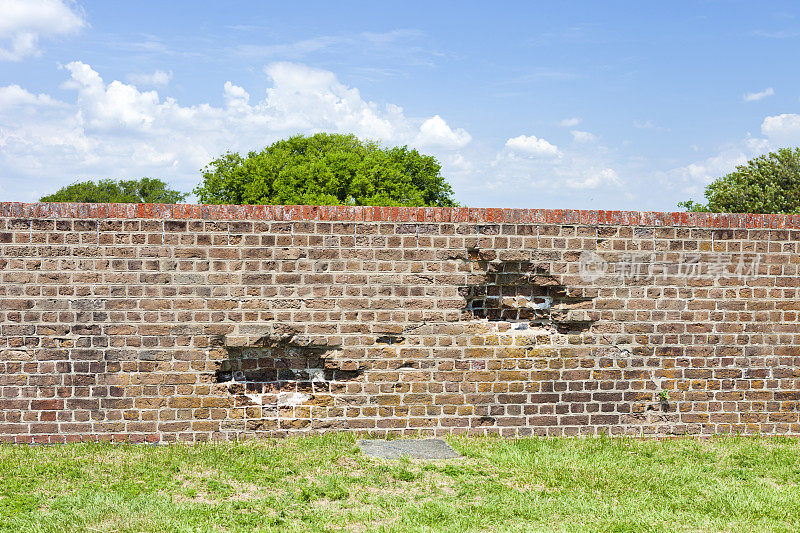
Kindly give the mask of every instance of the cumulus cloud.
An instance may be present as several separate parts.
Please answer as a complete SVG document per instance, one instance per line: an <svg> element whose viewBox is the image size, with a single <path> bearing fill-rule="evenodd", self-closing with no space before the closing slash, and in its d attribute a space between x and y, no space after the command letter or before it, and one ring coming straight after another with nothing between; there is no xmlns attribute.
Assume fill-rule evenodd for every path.
<svg viewBox="0 0 800 533"><path fill-rule="evenodd" d="M762 100L764 98L775 94L773 88L769 87L760 92L746 93L743 97L744 102L750 102Z"/></svg>
<svg viewBox="0 0 800 533"><path fill-rule="evenodd" d="M225 103L228 108L246 108L249 104L250 94L243 88L233 84L229 81L225 81L223 93Z"/></svg>
<svg viewBox="0 0 800 533"><path fill-rule="evenodd" d="M620 181L617 172L611 168L600 168L590 167L580 174L575 176L567 177L565 181L568 186L578 189L588 189L600 187L600 185L613 183L619 185Z"/></svg>
<svg viewBox="0 0 800 533"><path fill-rule="evenodd" d="M46 190L24 189L31 196L41 194L71 181L90 177L135 176L149 175L173 179L186 190L199 181L198 170L226 150L243 151L262 148L269 143L296 133L334 132L355 134L364 139L374 139L390 144L410 144L425 149L461 168L468 164L465 160L443 157L470 142L471 137L464 129L451 127L438 115L426 119L409 117L396 104L381 105L363 99L358 89L342 84L332 72L294 63L273 63L265 66L265 73L271 81L262 98L253 98L241 87L230 81L225 83L222 92L224 103L220 108L206 103L186 107L173 98L162 98L156 90L140 90L136 86L116 80L107 82L88 63L72 62L63 67L70 77L61 86L75 92L75 102L59 102L47 95L35 95L16 85L0 87L0 166L21 185L35 177L37 186Z"/></svg>
<svg viewBox="0 0 800 533"><path fill-rule="evenodd" d="M714 180L731 172L737 167L756 157L786 146L795 146L800 144L800 115L787 113L765 117L761 124L761 136L756 137L748 135L743 139L729 143L721 147L712 155L686 165L679 166L667 171L656 173L664 186L676 188L684 193L702 197L705 186Z"/></svg>
<svg viewBox="0 0 800 533"><path fill-rule="evenodd" d="M156 87L163 86L167 86L173 78L173 73L171 70L167 72L162 70L157 70L150 74L144 73L134 73L127 76L128 81L139 86L151 86Z"/></svg>
<svg viewBox="0 0 800 533"><path fill-rule="evenodd" d="M251 108L257 116L269 117L271 127L278 130L295 130L299 131L320 130L354 133L361 137L389 141L402 137L407 138L412 128L398 106L386 106L383 110L376 104L362 99L358 90L340 83L333 72L288 62L276 62L265 67L265 72L273 81L273 86L266 91L266 100Z"/></svg>
<svg viewBox="0 0 800 533"><path fill-rule="evenodd" d="M0 109L11 108L18 106L38 106L43 107L60 106L65 104L56 100L45 94L34 94L22 88L18 85L8 85L10 86L0 87Z"/></svg>
<svg viewBox="0 0 800 533"><path fill-rule="evenodd" d="M581 143L595 142L598 138L593 134L589 132L577 130L571 130L570 132L572 136L574 141Z"/></svg>
<svg viewBox="0 0 800 533"><path fill-rule="evenodd" d="M134 86L125 84L116 80L108 84L103 81L99 74L88 65L80 62L71 62L64 67L71 73L71 79L61 86L78 91L78 104L81 110L81 117L84 128L89 131L97 131L122 130L144 132L149 130L160 116L174 109L170 102L160 103L158 93L154 91L141 92Z"/></svg>
<svg viewBox="0 0 800 533"><path fill-rule="evenodd" d="M0 0L0 61L18 61L28 56L40 54L38 45L40 37L54 37L70 35L75 33L87 25L82 14L72 8L65 2L61 0Z"/></svg>
<svg viewBox="0 0 800 533"><path fill-rule="evenodd" d="M563 127L574 127L578 125L582 122L582 119L577 117L574 117L570 118L566 118L559 122L559 125Z"/></svg>
<svg viewBox="0 0 800 533"><path fill-rule="evenodd" d="M445 155L443 162L448 171L462 174L471 172L474 167L473 163L463 156L465 155L458 153Z"/></svg>
<svg viewBox="0 0 800 533"><path fill-rule="evenodd" d="M428 119L421 125L420 130L414 141L414 145L437 147L441 147L451 149L461 148L470 142L471 138L470 134L461 128L452 129L438 114L433 117Z"/></svg>
<svg viewBox="0 0 800 533"><path fill-rule="evenodd" d="M605 148L594 144L584 144L597 138L589 132L573 131L573 136L583 145L563 151L553 144L542 138L531 135L522 135L508 139L504 147L495 157L485 172L487 178L485 185L493 189L516 190L518 194L528 194L534 191L551 194L564 189L597 189L601 187L617 187L621 185L621 180L617 172L610 164Z"/></svg>
<svg viewBox="0 0 800 533"><path fill-rule="evenodd" d="M765 117L761 125L761 132L764 137L749 137L725 147L718 153L703 160L676 169L676 173L685 180L692 191L734 170L737 165L743 164L755 157L775 150L780 147L800 144L800 114L781 114Z"/></svg>
<svg viewBox="0 0 800 533"><path fill-rule="evenodd" d="M487 186L517 191L517 194L552 193L565 189L597 189L601 187L619 187L622 182L616 170L606 164L603 158L595 154L565 153L559 158L542 159L517 157L513 153L501 152L494 160L487 171Z"/></svg>
<svg viewBox="0 0 800 533"><path fill-rule="evenodd" d="M739 165L745 164L749 160L772 149L769 139L749 137L741 141L732 143L724 147L717 153L704 159L680 166L666 172L658 173L664 186L678 189L684 193L702 197L705 186L714 180L731 172Z"/></svg>
<svg viewBox="0 0 800 533"><path fill-rule="evenodd" d="M800 141L800 115L794 114L779 114L781 115L768 116L763 120L761 128L762 133L777 144L798 144Z"/></svg>
<svg viewBox="0 0 800 533"><path fill-rule="evenodd" d="M513 153L522 154L529 156L550 157L556 157L560 155L558 147L550 143L544 139L533 136L520 135L520 136L508 139L504 146Z"/></svg>
<svg viewBox="0 0 800 533"><path fill-rule="evenodd" d="M494 190L514 191L515 195L526 195L534 193L556 195L565 189L581 189L616 188L621 185L621 180L617 172L610 163L605 148L594 144L584 144L574 145L569 149L562 150L546 140L535 136L521 135L507 140L503 149L496 155L487 168L482 170L487 179L480 184Z"/></svg>
<svg viewBox="0 0 800 533"><path fill-rule="evenodd" d="M761 124L761 136L748 135L743 139L729 143L719 148L715 154L686 165L679 166L665 172L657 173L663 185L676 188L685 193L701 196L705 186L714 180L731 172L737 167L756 157L786 146L794 146L800 144L800 115L787 113L765 117Z"/></svg>

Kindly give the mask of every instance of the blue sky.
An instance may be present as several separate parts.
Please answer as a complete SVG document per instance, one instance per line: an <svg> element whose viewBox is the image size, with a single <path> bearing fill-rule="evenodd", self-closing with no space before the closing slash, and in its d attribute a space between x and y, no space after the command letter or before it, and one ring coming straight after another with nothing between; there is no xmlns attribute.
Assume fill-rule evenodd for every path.
<svg viewBox="0 0 800 533"><path fill-rule="evenodd" d="M199 182L201 167L227 150L248 151L295 133L350 132L388 144L408 144L437 157L461 204L482 207L578 208L673 210L680 199L702 199L703 186L748 159L779 147L800 145L800 71L796 67L800 34L800 6L791 2L469 2L199 2L0 0L0 200L32 201L78 179L158 177L187 192Z"/></svg>

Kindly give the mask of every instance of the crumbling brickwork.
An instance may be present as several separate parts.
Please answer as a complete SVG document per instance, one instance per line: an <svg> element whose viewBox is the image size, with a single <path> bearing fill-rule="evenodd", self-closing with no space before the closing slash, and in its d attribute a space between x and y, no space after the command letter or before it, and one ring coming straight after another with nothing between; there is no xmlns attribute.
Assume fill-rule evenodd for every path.
<svg viewBox="0 0 800 533"><path fill-rule="evenodd" d="M3 203L0 214L0 440L15 442L57 442L100 439L150 442L240 439L311 431L352 430L376 433L499 433L506 436L599 434L653 435L743 433L800 434L799 216L440 208L100 205Z"/></svg>

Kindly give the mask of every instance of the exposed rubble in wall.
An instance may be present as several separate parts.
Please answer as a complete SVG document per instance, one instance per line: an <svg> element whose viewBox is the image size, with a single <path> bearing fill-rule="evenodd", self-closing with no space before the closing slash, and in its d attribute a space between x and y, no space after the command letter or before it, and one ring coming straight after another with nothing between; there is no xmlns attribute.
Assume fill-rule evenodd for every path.
<svg viewBox="0 0 800 533"><path fill-rule="evenodd" d="M300 334L290 325L272 325L267 333L252 336L230 335L220 339L221 347L226 357L218 361L213 381L222 386L227 393L233 395L246 409L245 425L247 430L272 429L295 429L309 426L313 418L324 418L325 413L318 411L334 404L334 394L344 392L346 382L358 379L364 371L356 362L337 360L342 348L336 345L326 345L322 339Z"/></svg>
<svg viewBox="0 0 800 533"><path fill-rule="evenodd" d="M482 282L461 288L460 293L466 300L464 311L468 318L486 319L491 322L507 322L512 324L514 329L523 331L530 329L552 333L577 334L589 331L596 318L590 313L592 298L580 296L580 291L564 286L543 266L526 259L499 260L494 250L483 250L471 249L468 256L477 271L481 273Z"/></svg>

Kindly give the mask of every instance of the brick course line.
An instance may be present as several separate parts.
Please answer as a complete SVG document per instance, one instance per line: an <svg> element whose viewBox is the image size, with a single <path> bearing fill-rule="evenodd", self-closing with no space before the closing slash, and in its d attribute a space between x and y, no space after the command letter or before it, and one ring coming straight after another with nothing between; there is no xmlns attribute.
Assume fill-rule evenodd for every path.
<svg viewBox="0 0 800 533"><path fill-rule="evenodd" d="M14 202L0 202L0 217L40 218L105 219L220 220L393 222L442 223L464 222L498 224L575 224L597 226L696 227L726 229L747 229L766 228L773 229L800 228L800 215L772 214L752 214L618 211L596 210L520 209L424 207L322 206L147 204L24 203Z"/></svg>

